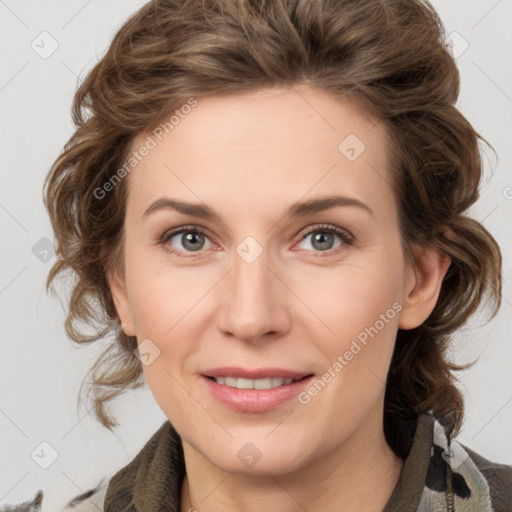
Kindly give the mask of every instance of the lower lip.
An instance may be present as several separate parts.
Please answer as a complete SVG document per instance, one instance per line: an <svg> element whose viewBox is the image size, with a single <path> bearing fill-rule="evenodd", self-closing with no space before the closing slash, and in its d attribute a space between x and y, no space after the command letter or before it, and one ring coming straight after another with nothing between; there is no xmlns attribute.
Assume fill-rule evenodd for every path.
<svg viewBox="0 0 512 512"><path fill-rule="evenodd" d="M212 395L221 402L235 410L247 412L263 412L277 407L299 394L310 382L314 376L308 377L296 382L270 389L264 389L260 390L252 389L241 389L219 384L214 380L201 376Z"/></svg>

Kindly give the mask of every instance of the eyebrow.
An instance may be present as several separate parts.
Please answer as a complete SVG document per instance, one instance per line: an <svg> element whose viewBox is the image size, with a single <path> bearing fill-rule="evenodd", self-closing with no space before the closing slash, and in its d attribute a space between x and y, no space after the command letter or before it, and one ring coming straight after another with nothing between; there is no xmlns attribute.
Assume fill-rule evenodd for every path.
<svg viewBox="0 0 512 512"><path fill-rule="evenodd" d="M302 217L329 209L338 206L350 206L359 208L373 216L375 216L371 208L366 204L355 198L337 195L332 195L301 202L297 202L291 205L283 217L290 218ZM213 210L205 204L184 202L168 198L160 198L151 203L149 207L144 212L142 217L144 218L157 211L164 209L173 209L183 214L208 219L222 221L219 215Z"/></svg>

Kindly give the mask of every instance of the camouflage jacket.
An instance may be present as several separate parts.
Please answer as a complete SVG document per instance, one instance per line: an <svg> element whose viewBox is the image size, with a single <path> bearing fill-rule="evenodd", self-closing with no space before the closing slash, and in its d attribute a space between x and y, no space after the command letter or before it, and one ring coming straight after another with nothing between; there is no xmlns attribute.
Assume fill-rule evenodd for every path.
<svg viewBox="0 0 512 512"><path fill-rule="evenodd" d="M443 428L430 412L419 415L412 446L404 463L398 482L383 512L512 512L512 466L493 463L456 441L450 441ZM111 477L100 482L96 488L73 498L61 512L180 512L181 485L185 471L181 439L167 420L144 446L131 462ZM31 501L16 505L5 505L0 508L0 512L48 512L44 507L43 491L39 490Z"/></svg>

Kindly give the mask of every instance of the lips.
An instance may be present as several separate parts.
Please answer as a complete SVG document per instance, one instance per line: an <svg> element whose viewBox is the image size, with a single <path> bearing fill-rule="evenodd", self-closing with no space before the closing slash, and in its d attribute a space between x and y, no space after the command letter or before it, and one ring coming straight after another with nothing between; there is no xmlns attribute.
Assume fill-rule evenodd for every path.
<svg viewBox="0 0 512 512"><path fill-rule="evenodd" d="M232 409L239 411L258 413L273 409L290 400L308 385L313 377L312 373L303 372L280 368L246 369L238 367L224 367L208 370L201 375L201 379L209 393L222 403Z"/></svg>

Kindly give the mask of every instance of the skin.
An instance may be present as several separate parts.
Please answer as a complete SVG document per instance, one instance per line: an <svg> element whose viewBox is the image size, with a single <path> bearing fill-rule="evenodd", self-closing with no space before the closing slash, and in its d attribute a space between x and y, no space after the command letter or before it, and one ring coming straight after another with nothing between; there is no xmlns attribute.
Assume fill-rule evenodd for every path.
<svg viewBox="0 0 512 512"><path fill-rule="evenodd" d="M127 335L136 335L140 343L148 337L161 353L143 372L159 406L182 437L187 473L182 490L182 512L192 507L200 511L340 511L382 511L396 485L403 463L386 444L382 427L385 381L398 328L411 329L423 323L434 307L450 260L441 250L416 248L416 264L406 265L400 241L396 197L390 185L385 128L348 100L339 101L307 85L293 89L269 88L241 95L201 98L195 108L149 152L130 173L125 226L124 272L110 272L109 280L118 313ZM397 302L401 309L307 405L293 399L272 410L260 413L234 411L217 401L202 384L199 374L208 368L232 365L248 368L277 367L306 371L320 378L366 327L373 326ZM357 206L339 206L296 219L283 216L290 204L335 193L355 198L369 206L374 215ZM151 203L163 197L209 205L222 219L204 219L164 208L142 216ZM349 134L356 134L367 148L351 162L337 148ZM205 235L188 246L183 233L160 242L165 231L192 224L203 229ZM250 264L235 251L247 236L252 236L263 252ZM352 234L351 245L334 235L322 245L318 240L321 223L336 226ZM250 441L262 455L253 467L246 467L236 455ZM143 145L146 133L134 139L133 149ZM187 253L173 255L170 248Z"/></svg>

